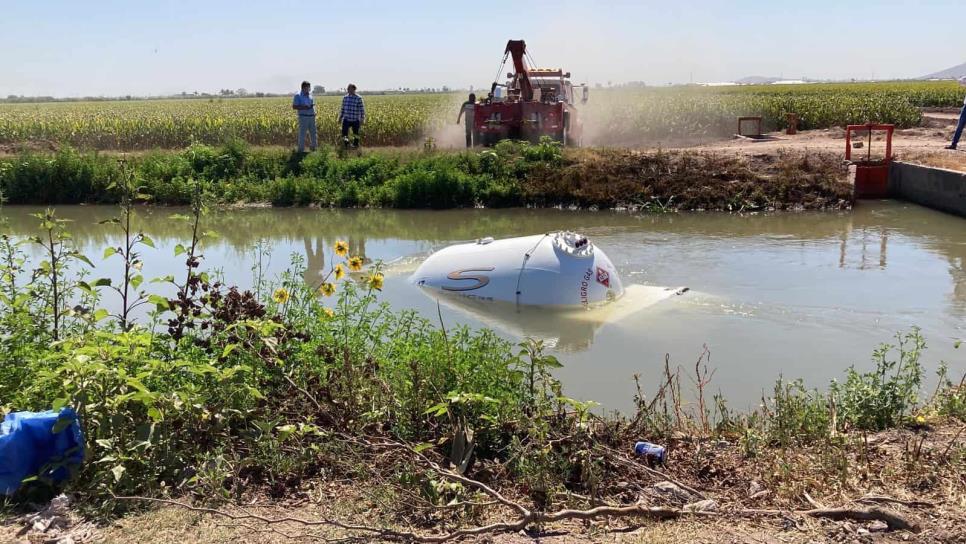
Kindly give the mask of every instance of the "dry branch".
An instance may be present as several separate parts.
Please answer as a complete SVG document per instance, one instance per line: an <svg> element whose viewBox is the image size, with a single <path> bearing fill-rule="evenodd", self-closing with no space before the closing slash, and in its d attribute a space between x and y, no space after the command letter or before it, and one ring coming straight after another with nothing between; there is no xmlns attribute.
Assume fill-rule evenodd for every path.
<svg viewBox="0 0 966 544"><path fill-rule="evenodd" d="M869 503L873 504L882 503L889 503L898 504L909 507L918 508L935 508L936 504L931 502L915 500L908 501L882 495L866 495L856 500L856 502L863 503Z"/></svg>
<svg viewBox="0 0 966 544"><path fill-rule="evenodd" d="M293 517L272 518L249 513L237 514L212 508L198 507L174 500L143 497L127 497L117 496L116 500L144 501L165 504L196 512L218 516L237 521L256 521L269 525L290 523L310 527L327 526L361 534L365 537L396 541L404 541L424 543L442 543L470 536L521 531L532 525L551 523L569 520L587 520L603 518L645 518L655 520L672 520L687 516L698 517L721 517L727 515L719 513L655 507L639 504L623 506L602 506L586 510L566 509L548 513L540 512L530 512L512 521L505 521L457 530L442 534L421 534L378 527L354 524L328 519L309 520ZM837 520L878 520L886 522L890 528L918 532L918 528L906 519L893 512L876 507L866 509L838 508L799 511L767 510L739 510L731 513L740 516L785 516L792 514Z"/></svg>
<svg viewBox="0 0 966 544"><path fill-rule="evenodd" d="M486 525L462 529L443 534L433 535L426 535L371 526L353 524L325 518L310 520L294 517L268 517L250 513L239 514L212 508L195 506L175 500L135 496L115 496L115 500L151 502L173 506L195 512L222 517L235 521L256 521L267 525L294 524L309 527L327 526L352 532L361 533L368 537L376 537L388 540L427 543L442 543L466 537L487 534L521 531L534 524L550 523L574 519L588 520L604 517L640 517L657 520L674 519L685 516L714 516L718 514L707 512L696 512L674 509L651 507L641 504L620 507L603 506L587 510L576 510L566 509L550 513L530 512L511 522L498 522ZM301 538L308 535L286 535L295 538Z"/></svg>
<svg viewBox="0 0 966 544"><path fill-rule="evenodd" d="M866 509L844 508L825 508L800 511L766 510L751 509L741 510L735 513L747 516L781 516L789 514L795 514L819 518L825 518L839 521L849 519L863 521L879 520L887 523L891 530L899 529L914 532L920 531L916 525L894 512L877 507L871 507Z"/></svg>
<svg viewBox="0 0 966 544"><path fill-rule="evenodd" d="M326 526L364 534L374 537L381 537L393 540L408 540L419 541L420 536L416 534L370 526L346 523L336 520L324 518L308 520L294 517L268 517L250 513L237 514L217 509L205 507L198 507L182 502L169 499L135 496L114 496L114 500L131 501L141 501L169 505L199 513L222 517L235 521L256 521L267 525L294 524L309 527L321 527ZM297 535L299 539L307 535Z"/></svg>

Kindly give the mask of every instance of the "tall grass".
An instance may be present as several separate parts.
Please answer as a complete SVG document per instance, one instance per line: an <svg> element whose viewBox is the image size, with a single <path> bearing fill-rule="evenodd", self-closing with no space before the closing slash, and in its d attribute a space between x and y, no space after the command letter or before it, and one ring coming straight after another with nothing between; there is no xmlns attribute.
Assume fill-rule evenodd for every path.
<svg viewBox="0 0 966 544"><path fill-rule="evenodd" d="M12 204L117 203L124 199L121 178L131 176L140 194L161 205L189 205L195 181L205 183L216 204L267 203L277 206L443 208L534 206L572 206L587 208L639 207L666 211L687 209L748 210L802 205L813 208L849 206L852 193L840 161L823 156L782 154L776 163L755 167L737 156L661 152L646 154L615 150L566 150L550 139L534 144L504 141L490 149L459 152L416 151L369 151L361 155L347 155L327 149L307 155L250 147L237 138L219 147L194 144L179 152L157 151L131 157L82 152L67 147L53 153L26 152L14 157L0 158L0 189Z"/></svg>

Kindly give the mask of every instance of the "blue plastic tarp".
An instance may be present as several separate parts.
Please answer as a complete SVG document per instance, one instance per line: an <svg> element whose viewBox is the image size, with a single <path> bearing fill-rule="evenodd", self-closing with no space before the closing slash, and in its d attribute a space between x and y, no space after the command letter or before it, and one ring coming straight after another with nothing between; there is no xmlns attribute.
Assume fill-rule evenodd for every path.
<svg viewBox="0 0 966 544"><path fill-rule="evenodd" d="M32 412L14 412L7 414L0 426L0 492L10 496L19 488L24 479L33 476L56 482L66 480L80 468L84 454L84 443L77 415L72 408L67 407L58 411Z"/></svg>

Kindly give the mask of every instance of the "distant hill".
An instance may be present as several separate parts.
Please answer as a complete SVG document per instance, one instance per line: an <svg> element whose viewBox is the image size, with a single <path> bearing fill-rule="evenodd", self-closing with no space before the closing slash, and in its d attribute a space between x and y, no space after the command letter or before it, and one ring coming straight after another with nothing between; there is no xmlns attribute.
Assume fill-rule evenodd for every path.
<svg viewBox="0 0 966 544"><path fill-rule="evenodd" d="M751 85L770 84L782 80L782 78L776 77L748 76L735 81L735 83L745 85Z"/></svg>
<svg viewBox="0 0 966 544"><path fill-rule="evenodd" d="M957 79L961 77L966 77L966 63L962 63L962 64L937 72L920 77L919 79Z"/></svg>

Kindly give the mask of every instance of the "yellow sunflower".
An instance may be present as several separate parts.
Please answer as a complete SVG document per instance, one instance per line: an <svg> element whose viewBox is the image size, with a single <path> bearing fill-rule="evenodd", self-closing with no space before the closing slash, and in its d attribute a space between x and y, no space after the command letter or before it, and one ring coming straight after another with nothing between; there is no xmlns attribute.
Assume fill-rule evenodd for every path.
<svg viewBox="0 0 966 544"><path fill-rule="evenodd" d="M339 264L334 267L333 273L334 272L335 279L338 280L342 279L345 273L345 269L342 264Z"/></svg>
<svg viewBox="0 0 966 544"><path fill-rule="evenodd" d="M284 304L289 300L290 296L289 292L285 288L281 287L274 291L272 297L275 302L279 304Z"/></svg>
<svg viewBox="0 0 966 544"><path fill-rule="evenodd" d="M376 273L369 275L368 281L369 285L372 289L381 290L383 286L384 277L382 273Z"/></svg>
<svg viewBox="0 0 966 544"><path fill-rule="evenodd" d="M348 253L349 249L348 244L344 241L340 241L342 240L336 242L334 246L334 250L337 255L341 257L345 257Z"/></svg>
<svg viewBox="0 0 966 544"><path fill-rule="evenodd" d="M332 283L326 282L321 285L319 289L320 293L327 297L333 295L335 291L335 287Z"/></svg>
<svg viewBox="0 0 966 544"><path fill-rule="evenodd" d="M326 318L332 318L336 315L333 309L326 307L324 308L323 309L323 313Z"/></svg>
<svg viewBox="0 0 966 544"><path fill-rule="evenodd" d="M362 269L363 263L363 259L358 256L354 256L348 259L348 265L351 271L358 271Z"/></svg>

